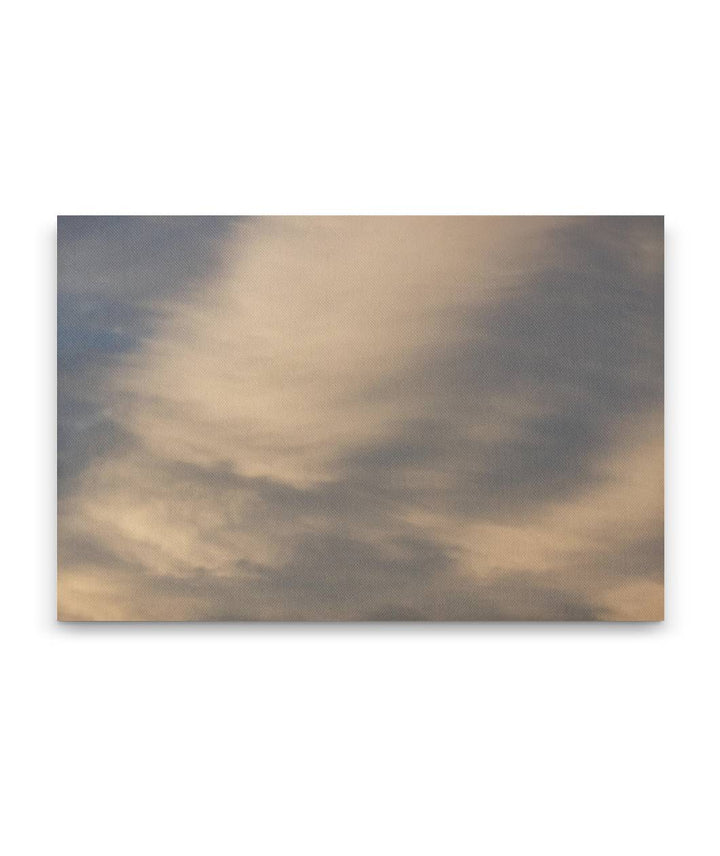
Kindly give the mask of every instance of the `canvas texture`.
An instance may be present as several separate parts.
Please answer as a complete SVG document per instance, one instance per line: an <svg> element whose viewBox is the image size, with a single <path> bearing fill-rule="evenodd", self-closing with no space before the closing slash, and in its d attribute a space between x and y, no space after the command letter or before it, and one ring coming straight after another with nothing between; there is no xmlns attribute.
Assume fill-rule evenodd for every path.
<svg viewBox="0 0 720 856"><path fill-rule="evenodd" d="M58 217L58 618L68 621L446 621L559 620L655 621L663 619L663 218L657 217L91 217Z"/></svg>

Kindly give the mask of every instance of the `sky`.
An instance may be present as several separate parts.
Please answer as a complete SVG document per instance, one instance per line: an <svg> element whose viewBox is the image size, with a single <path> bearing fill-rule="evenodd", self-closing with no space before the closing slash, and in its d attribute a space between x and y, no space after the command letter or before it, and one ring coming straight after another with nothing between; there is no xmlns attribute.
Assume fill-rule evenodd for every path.
<svg viewBox="0 0 720 856"><path fill-rule="evenodd" d="M663 219L653 217L59 217L58 227L58 616L64 620L658 620L663 618Z"/></svg>

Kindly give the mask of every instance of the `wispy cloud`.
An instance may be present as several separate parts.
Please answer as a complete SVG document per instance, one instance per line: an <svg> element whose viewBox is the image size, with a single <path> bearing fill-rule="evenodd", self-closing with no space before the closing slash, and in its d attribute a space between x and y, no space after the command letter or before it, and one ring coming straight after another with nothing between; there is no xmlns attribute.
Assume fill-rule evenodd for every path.
<svg viewBox="0 0 720 856"><path fill-rule="evenodd" d="M593 618L650 619L662 616L662 221L657 218L272 218L215 222L171 219L151 223L135 218L119 231L135 235L148 254L119 255L114 224L89 222L82 237L60 232L60 300L89 300L95 314L89 327L74 311L83 353L70 355L59 385L70 451L83 447L81 392L102 429L75 460L60 506L60 616L79 619L294 618ZM116 325L126 333L120 342L105 338Z"/></svg>

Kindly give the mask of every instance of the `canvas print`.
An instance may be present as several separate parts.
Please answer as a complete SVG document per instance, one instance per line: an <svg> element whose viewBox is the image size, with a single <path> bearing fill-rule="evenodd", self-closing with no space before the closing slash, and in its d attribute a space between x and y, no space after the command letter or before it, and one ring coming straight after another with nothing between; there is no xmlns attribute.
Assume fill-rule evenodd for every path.
<svg viewBox="0 0 720 856"><path fill-rule="evenodd" d="M58 218L58 617L68 621L172 621L199 620L334 621L661 620L663 612L663 221L662 217L65 217Z"/></svg>

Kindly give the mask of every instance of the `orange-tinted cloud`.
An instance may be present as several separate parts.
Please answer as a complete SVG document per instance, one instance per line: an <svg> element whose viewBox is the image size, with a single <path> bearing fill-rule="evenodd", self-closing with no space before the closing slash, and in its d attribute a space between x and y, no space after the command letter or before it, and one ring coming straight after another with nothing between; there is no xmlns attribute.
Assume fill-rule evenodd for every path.
<svg viewBox="0 0 720 856"><path fill-rule="evenodd" d="M99 380L86 366L74 372L75 384L93 381L108 438L78 468L61 497L59 527L59 612L67 619L332 618L661 618L662 604L662 221L655 218L268 218L230 222L213 242L215 259L177 289L151 286L162 259L135 271L148 328L108 363ZM82 292L83 264L73 266L73 288ZM116 260L115 287L122 298L123 264Z"/></svg>

